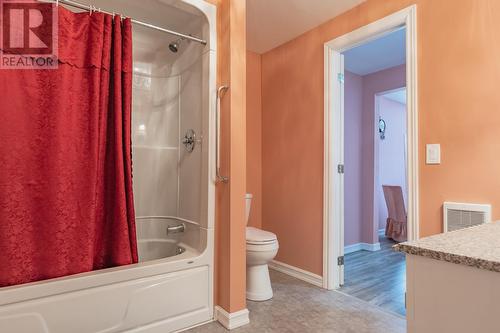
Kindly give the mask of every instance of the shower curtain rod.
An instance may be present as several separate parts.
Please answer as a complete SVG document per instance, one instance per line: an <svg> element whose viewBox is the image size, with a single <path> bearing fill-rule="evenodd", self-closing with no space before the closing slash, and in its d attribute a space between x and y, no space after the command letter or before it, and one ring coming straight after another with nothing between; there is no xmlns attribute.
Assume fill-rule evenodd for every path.
<svg viewBox="0 0 500 333"><path fill-rule="evenodd" d="M167 29L160 27L144 22L137 20L131 18L131 22L138 25L160 31L188 40L200 43L204 45L207 44L206 40L201 39L190 35L188 35ZM112 13L101 9L92 5L87 5L77 2L70 0L40 0L46 2L57 4L62 4L74 7L80 9L92 12L101 12L106 14L115 15L121 15L117 13Z"/></svg>

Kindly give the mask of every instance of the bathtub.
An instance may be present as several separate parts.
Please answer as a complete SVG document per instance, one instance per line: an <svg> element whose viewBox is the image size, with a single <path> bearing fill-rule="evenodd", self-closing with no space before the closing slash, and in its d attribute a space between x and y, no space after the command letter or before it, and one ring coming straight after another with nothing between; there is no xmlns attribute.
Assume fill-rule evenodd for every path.
<svg viewBox="0 0 500 333"><path fill-rule="evenodd" d="M175 98L187 101L177 104L179 113L187 117L172 123L179 124L177 146L164 146L155 142L146 147L134 136L142 147L134 146L134 185L143 184L151 187L146 191L134 187L139 257L139 263L15 286L0 288L0 333L98 333L131 332L165 333L184 329L213 320L213 263L214 257L215 167L216 45L216 7L203 0L148 1L155 13L144 6L137 6L136 0L77 0L82 3L95 5L111 12L130 13L131 17L163 26L177 25L178 31L192 31L192 22L185 17L198 17L201 30L195 33L209 42L200 53L198 65L177 75L190 75L190 88L176 84L168 87L184 88ZM134 26L134 37L154 45L166 45L161 50L168 52L168 44L174 38ZM185 127L193 128L200 134L198 146L191 155L180 155L185 150L180 141L185 132ZM184 158L154 174L151 166L162 152ZM184 223L186 229L180 234L166 234L166 228ZM165 188L177 189L176 198L163 197ZM175 214L184 218L168 216L145 216L149 214ZM133 48L140 54L144 43L136 43ZM148 107L147 103L135 103L132 108ZM188 61L178 61L178 66L192 63ZM199 80L193 79L195 70L199 73ZM199 96L199 102L195 106L193 96ZM153 55L150 59L165 59ZM141 101L139 96L135 96L132 100ZM162 179L147 177L161 175ZM187 52L177 54L187 56Z"/></svg>
<svg viewBox="0 0 500 333"><path fill-rule="evenodd" d="M172 332L211 320L213 316L212 285L213 276L211 263L213 244L207 244L213 240L212 230L202 228L195 224L185 223L186 228L183 234L175 237L148 238L148 232L158 229L160 225L169 225L156 218L151 218L138 222L138 240L139 256L143 261L136 264L107 269L10 287L0 288L0 333L101 333L124 332ZM170 220L171 225L179 222Z"/></svg>

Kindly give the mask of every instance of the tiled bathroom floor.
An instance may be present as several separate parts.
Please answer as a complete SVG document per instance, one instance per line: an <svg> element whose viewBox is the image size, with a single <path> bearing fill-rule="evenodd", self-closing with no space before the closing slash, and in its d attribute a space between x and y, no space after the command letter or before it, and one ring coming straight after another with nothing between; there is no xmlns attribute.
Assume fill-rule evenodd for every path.
<svg viewBox="0 0 500 333"><path fill-rule="evenodd" d="M314 333L318 332L347 333L402 333L406 331L406 320L399 316L382 310L368 303L348 295L338 292L324 290L278 272L271 271L271 277L275 294L272 300L265 302L248 302L248 308L250 312L250 324L232 331L236 333L253 332L258 333L281 332ZM186 331L192 333L210 333L227 332L222 326L215 322Z"/></svg>

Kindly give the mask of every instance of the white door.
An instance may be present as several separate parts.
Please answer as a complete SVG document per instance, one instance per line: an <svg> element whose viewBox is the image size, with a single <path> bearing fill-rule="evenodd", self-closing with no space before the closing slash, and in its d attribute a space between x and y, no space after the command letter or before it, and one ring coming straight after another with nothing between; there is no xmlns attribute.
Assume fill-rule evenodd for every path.
<svg viewBox="0 0 500 333"><path fill-rule="evenodd" d="M341 287L344 283L344 161L344 146L345 142L344 133L344 92L345 86L344 63L344 55L339 53L340 69L338 76L338 80L339 84L337 89L339 89L340 109L338 123L339 121L339 136L341 139L338 146L339 154L338 180L340 185L338 196L340 203L339 222L340 220L340 238L338 243L339 245L339 258L337 263L339 266L339 284Z"/></svg>
<svg viewBox="0 0 500 333"><path fill-rule="evenodd" d="M332 76L334 76L331 85L331 101L333 108L333 112L331 116L330 124L332 140L331 151L333 169L330 175L332 182L330 205L333 218L336 222L332 226L330 233L330 240L334 241L330 244L332 254L329 265L330 267L329 272L331 277L328 288L335 289L344 284L344 266L343 262L344 256L344 77L344 57L340 52L332 51L331 57L332 61Z"/></svg>

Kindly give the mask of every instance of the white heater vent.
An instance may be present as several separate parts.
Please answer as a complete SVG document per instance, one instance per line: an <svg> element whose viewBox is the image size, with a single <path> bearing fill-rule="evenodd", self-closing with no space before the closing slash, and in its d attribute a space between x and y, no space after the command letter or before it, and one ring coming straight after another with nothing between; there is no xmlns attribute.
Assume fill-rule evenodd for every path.
<svg viewBox="0 0 500 333"><path fill-rule="evenodd" d="M444 210L443 214L444 218L444 232L448 232L491 222L491 205L483 204L473 204L463 203L445 202L443 206Z"/></svg>

